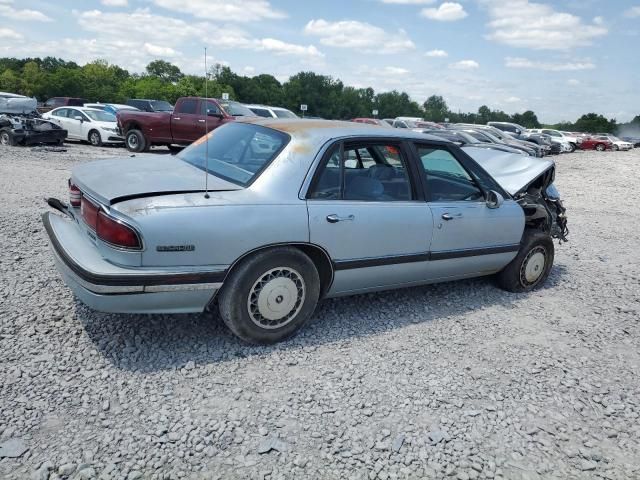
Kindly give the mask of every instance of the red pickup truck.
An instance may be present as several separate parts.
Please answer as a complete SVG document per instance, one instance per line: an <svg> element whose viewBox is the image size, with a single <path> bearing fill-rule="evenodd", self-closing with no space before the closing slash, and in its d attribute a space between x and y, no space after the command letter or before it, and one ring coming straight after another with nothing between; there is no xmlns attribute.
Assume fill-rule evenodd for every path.
<svg viewBox="0 0 640 480"><path fill-rule="evenodd" d="M118 127L125 138L125 144L129 151L140 152L148 150L152 145L165 145L172 150L178 146L188 145L212 130L241 116L256 116L253 112L243 105L233 101L196 97L184 97L177 100L173 112L145 112L121 110L117 114Z"/></svg>

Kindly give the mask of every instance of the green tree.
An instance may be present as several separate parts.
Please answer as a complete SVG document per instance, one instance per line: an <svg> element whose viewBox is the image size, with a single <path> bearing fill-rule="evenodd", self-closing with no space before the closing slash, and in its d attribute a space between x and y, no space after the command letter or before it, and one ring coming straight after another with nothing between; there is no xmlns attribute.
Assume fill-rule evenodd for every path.
<svg viewBox="0 0 640 480"><path fill-rule="evenodd" d="M540 128L541 126L535 113L531 110L527 110L521 114L517 113L512 116L512 121L527 128Z"/></svg>
<svg viewBox="0 0 640 480"><path fill-rule="evenodd" d="M442 96L432 95L423 104L425 119L436 122L442 122L449 117L450 112L446 102Z"/></svg>
<svg viewBox="0 0 640 480"><path fill-rule="evenodd" d="M146 67L146 71L149 76L157 77L164 81L174 83L179 81L184 76L178 67L164 60L156 60L149 63Z"/></svg>
<svg viewBox="0 0 640 480"><path fill-rule="evenodd" d="M575 129L580 132L599 133L611 133L615 131L617 126L617 123L615 119L610 120L604 117L603 115L594 113L589 113L580 117L575 124Z"/></svg>
<svg viewBox="0 0 640 480"><path fill-rule="evenodd" d="M15 71L10 69L5 69L0 76L0 91L12 93L16 93L21 91L21 79Z"/></svg>
<svg viewBox="0 0 640 480"><path fill-rule="evenodd" d="M46 74L41 71L39 65L35 61L27 62L22 69L22 78L21 93L28 96L42 97L43 92L46 81Z"/></svg>
<svg viewBox="0 0 640 480"><path fill-rule="evenodd" d="M375 102L378 107L380 118L394 118L400 116L422 117L424 113L420 106L417 102L411 100L408 94L404 92L400 92L393 90L394 91L377 94Z"/></svg>

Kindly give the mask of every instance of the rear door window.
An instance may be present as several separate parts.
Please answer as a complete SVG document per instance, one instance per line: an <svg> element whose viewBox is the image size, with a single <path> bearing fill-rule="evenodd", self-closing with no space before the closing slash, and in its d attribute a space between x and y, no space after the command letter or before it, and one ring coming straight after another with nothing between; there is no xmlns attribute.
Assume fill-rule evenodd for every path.
<svg viewBox="0 0 640 480"><path fill-rule="evenodd" d="M197 114L198 99L184 99L179 105L177 109L176 108L176 113L189 114Z"/></svg>

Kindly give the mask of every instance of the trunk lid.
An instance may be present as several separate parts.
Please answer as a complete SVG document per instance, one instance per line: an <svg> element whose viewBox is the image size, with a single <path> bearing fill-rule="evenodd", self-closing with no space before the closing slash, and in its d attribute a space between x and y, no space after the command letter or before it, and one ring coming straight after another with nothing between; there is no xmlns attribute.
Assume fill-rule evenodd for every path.
<svg viewBox="0 0 640 480"><path fill-rule="evenodd" d="M511 195L516 195L522 191L541 175L550 169L554 168L555 164L552 160L524 155L500 152L473 147L461 147L470 156L482 167Z"/></svg>
<svg viewBox="0 0 640 480"><path fill-rule="evenodd" d="M162 155L144 154L130 157L115 158L87 163L74 168L72 172L72 181L80 190L102 203L108 205L129 199L136 198L192 192L205 191L205 172L171 155ZM221 191L240 190L242 187L209 174L208 179L208 191Z"/></svg>

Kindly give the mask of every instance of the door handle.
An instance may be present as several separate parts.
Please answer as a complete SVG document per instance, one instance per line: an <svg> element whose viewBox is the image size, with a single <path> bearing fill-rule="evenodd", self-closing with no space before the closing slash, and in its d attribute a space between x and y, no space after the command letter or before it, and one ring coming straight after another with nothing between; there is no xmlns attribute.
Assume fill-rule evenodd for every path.
<svg viewBox="0 0 640 480"><path fill-rule="evenodd" d="M205 120L203 119L199 119L198 122L201 123L205 123Z"/></svg>
<svg viewBox="0 0 640 480"><path fill-rule="evenodd" d="M462 216L462 214L461 213L455 214L443 213L441 217L444 220L449 221L454 219L455 218L461 218Z"/></svg>
<svg viewBox="0 0 640 480"><path fill-rule="evenodd" d="M351 214L352 215L344 216L340 216L336 214L331 214L326 217L326 220L330 223L337 223L341 221L353 221L355 218L355 216Z"/></svg>
<svg viewBox="0 0 640 480"><path fill-rule="evenodd" d="M173 117L173 120L181 120L181 117Z"/></svg>

